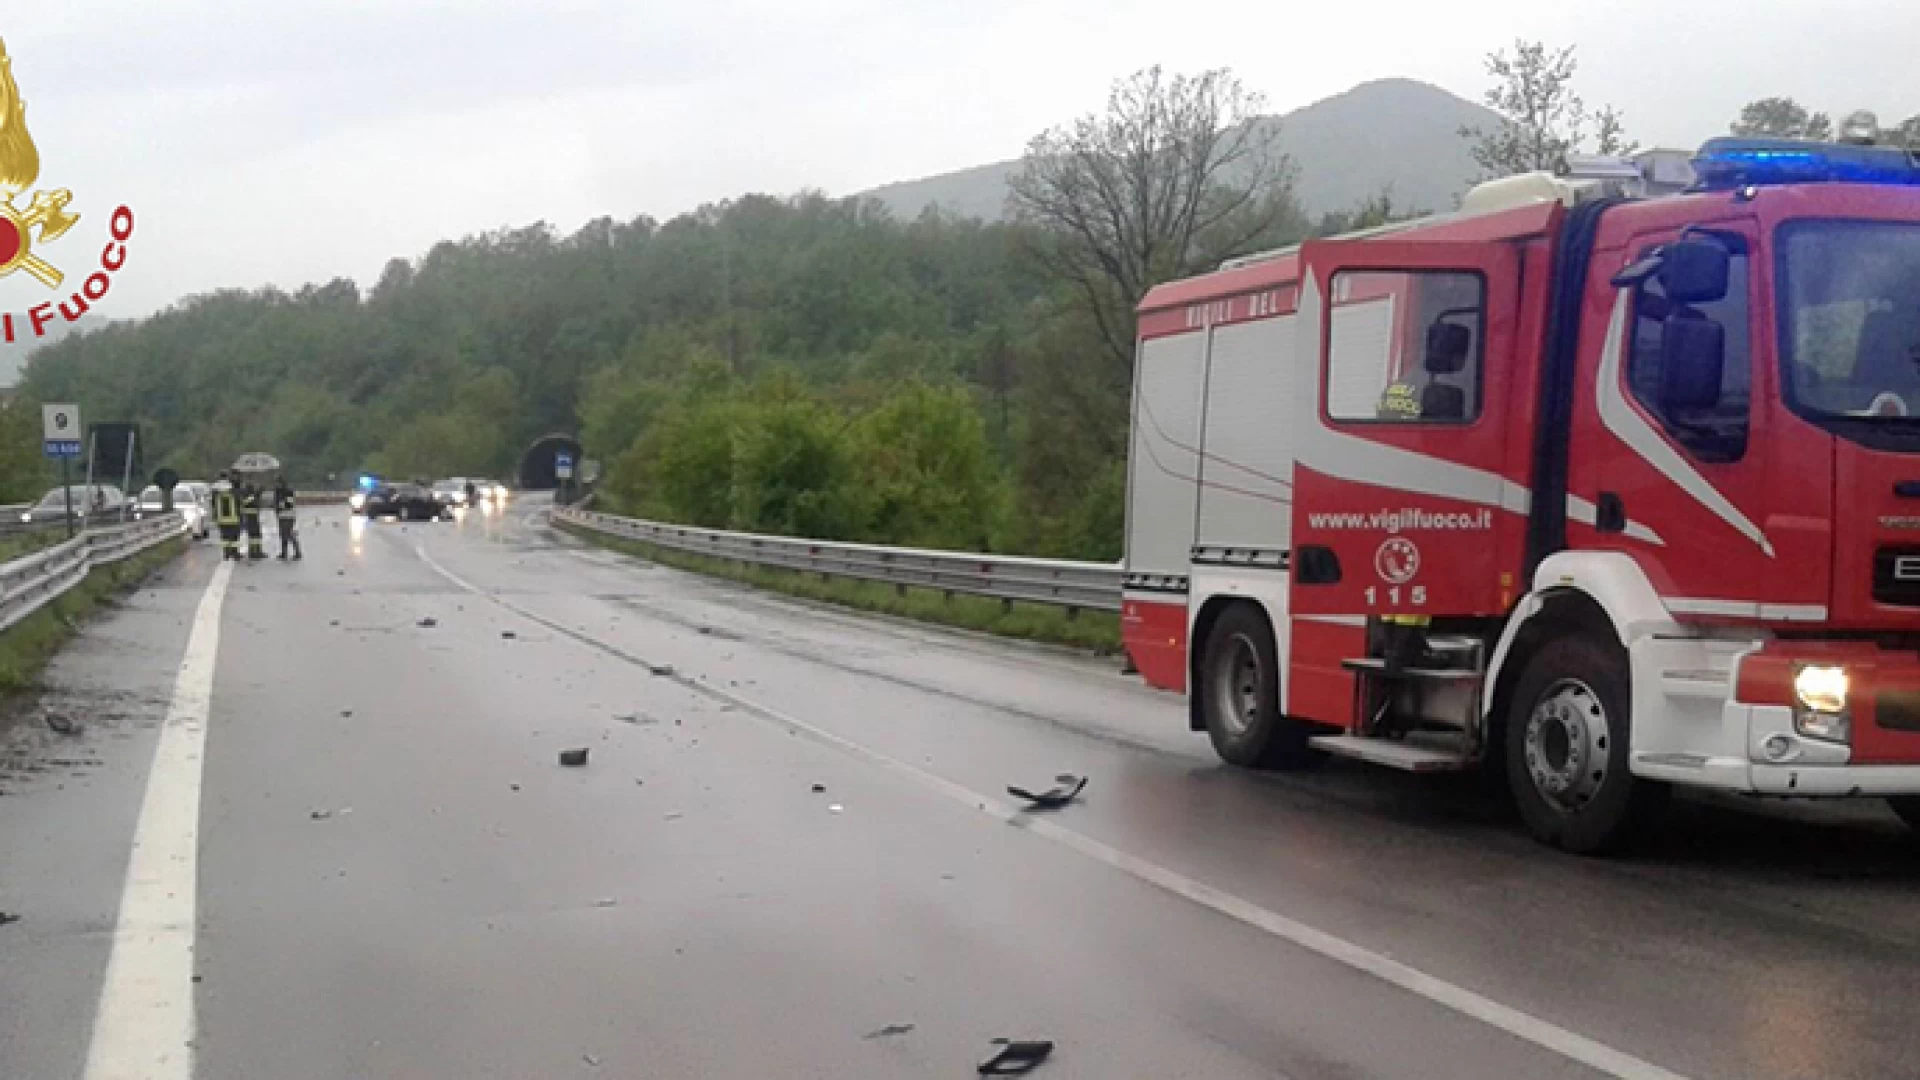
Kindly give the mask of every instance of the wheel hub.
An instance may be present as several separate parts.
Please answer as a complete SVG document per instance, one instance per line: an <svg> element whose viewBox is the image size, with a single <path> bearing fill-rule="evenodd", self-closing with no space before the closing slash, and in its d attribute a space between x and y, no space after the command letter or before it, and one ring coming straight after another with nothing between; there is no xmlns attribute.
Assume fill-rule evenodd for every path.
<svg viewBox="0 0 1920 1080"><path fill-rule="evenodd" d="M1236 634L1231 638L1215 671L1212 699L1214 707L1228 731L1235 735L1245 734L1257 717L1261 676L1258 651L1245 635Z"/></svg>
<svg viewBox="0 0 1920 1080"><path fill-rule="evenodd" d="M1540 696L1527 718L1524 745L1525 764L1537 791L1551 804L1565 812L1577 811L1594 797L1605 782L1609 760L1610 725L1604 706L1592 688L1578 679L1562 679Z"/></svg>

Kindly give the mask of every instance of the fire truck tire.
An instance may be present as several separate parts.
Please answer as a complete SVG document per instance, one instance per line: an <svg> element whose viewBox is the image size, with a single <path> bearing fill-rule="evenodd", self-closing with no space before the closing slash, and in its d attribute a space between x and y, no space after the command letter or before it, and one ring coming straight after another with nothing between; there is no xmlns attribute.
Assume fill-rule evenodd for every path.
<svg viewBox="0 0 1920 1080"><path fill-rule="evenodd" d="M1887 797L1886 802L1890 809L1912 830L1920 833L1920 796L1908 795Z"/></svg>
<svg viewBox="0 0 1920 1080"><path fill-rule="evenodd" d="M1199 686L1205 725L1218 756L1232 765L1257 768L1299 768L1319 757L1306 745L1310 729L1304 722L1281 715L1279 708L1279 669L1274 633L1264 613L1253 604L1238 603L1222 612L1209 633L1201 660Z"/></svg>
<svg viewBox="0 0 1920 1080"><path fill-rule="evenodd" d="M1505 766L1513 801L1534 837L1545 844L1576 854L1600 854L1623 846L1658 810L1668 793L1667 786L1634 777L1630 770L1630 698L1626 656L1619 646L1584 636L1563 636L1544 643L1529 659L1514 688L1504 726Z"/></svg>

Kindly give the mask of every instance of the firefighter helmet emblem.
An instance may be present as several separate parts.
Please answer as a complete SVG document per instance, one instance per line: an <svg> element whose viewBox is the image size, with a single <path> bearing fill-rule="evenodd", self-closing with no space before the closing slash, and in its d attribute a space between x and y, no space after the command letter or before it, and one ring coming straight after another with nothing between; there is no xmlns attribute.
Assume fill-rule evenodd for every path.
<svg viewBox="0 0 1920 1080"><path fill-rule="evenodd" d="M1389 537L1378 549L1374 560L1377 573L1383 580L1394 585L1404 584L1416 576L1420 563L1419 551L1414 543L1404 537Z"/></svg>
<svg viewBox="0 0 1920 1080"><path fill-rule="evenodd" d="M22 269L49 288L57 288L65 275L33 251L35 243L46 244L60 237L80 219L66 208L72 197L67 189L33 191L26 207L15 206L15 198L33 187L39 175L40 157L25 124L25 104L11 70L11 61L0 41L0 278Z"/></svg>

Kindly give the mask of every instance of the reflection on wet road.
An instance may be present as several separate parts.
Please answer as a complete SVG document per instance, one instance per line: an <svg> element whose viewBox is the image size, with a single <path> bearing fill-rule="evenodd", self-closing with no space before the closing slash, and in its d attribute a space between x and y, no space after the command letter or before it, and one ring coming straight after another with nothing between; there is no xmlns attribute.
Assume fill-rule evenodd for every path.
<svg viewBox="0 0 1920 1080"><path fill-rule="evenodd" d="M364 522L334 508L308 512L306 562L236 567L222 603L203 762L157 767L156 735L191 664L187 642L218 560L206 544L92 626L49 675L49 703L95 718L81 736L48 733L30 702L0 747L0 909L24 916L0 930L0 1076L97 1076L104 1005L187 1001L194 1048L166 1048L197 1077L964 1076L994 1037L1053 1038L1060 1048L1036 1077L1873 1077L1911 1074L1920 870L1906 836L1875 808L1811 812L1683 802L1649 851L1627 861L1570 860L1532 846L1470 782L1405 777L1336 764L1307 775L1253 775L1218 766L1174 699L1148 691L1109 662L802 605L591 549L548 529L529 498L439 523ZM190 984L126 977L129 852L154 785L199 770ZM1022 813L1005 786L1047 787L1063 771L1091 778L1082 799L1050 816ZM588 750L583 769L557 763L568 749Z"/></svg>

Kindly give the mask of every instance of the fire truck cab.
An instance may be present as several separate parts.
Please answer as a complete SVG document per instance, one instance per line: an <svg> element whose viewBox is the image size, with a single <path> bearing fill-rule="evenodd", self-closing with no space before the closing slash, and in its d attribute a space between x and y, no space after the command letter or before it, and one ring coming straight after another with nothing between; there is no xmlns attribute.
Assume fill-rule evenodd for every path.
<svg viewBox="0 0 1920 1080"><path fill-rule="evenodd" d="M1697 181L1681 195L1631 198L1628 184L1527 175L1470 191L1460 212L1252 257L1152 290L1140 307L1129 473L1124 641L1148 683L1188 694L1191 724L1232 764L1292 768L1333 753L1409 770L1497 769L1537 838L1572 852L1606 850L1646 823L1672 784L1789 797L1885 796L1904 820L1920 826L1920 162L1903 149L1784 140L1712 139L1694 159Z"/></svg>

